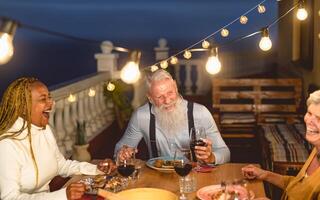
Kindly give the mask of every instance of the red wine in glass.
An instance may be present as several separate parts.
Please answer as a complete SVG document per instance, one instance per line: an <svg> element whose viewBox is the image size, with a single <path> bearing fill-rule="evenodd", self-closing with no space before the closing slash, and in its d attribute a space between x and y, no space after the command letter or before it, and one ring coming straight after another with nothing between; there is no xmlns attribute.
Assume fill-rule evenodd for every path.
<svg viewBox="0 0 320 200"><path fill-rule="evenodd" d="M122 164L124 165L119 165L117 168L118 173L123 176L126 177L130 176L135 170L135 166L131 164Z"/></svg>
<svg viewBox="0 0 320 200"><path fill-rule="evenodd" d="M174 166L175 171L178 175L183 177L184 176L188 175L192 169L192 165L188 163L184 164L181 163Z"/></svg>

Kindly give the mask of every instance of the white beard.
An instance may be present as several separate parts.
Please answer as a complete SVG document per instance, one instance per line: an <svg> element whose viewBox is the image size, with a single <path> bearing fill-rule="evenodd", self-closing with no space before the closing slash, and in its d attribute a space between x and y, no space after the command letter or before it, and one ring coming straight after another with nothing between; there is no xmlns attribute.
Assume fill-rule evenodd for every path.
<svg viewBox="0 0 320 200"><path fill-rule="evenodd" d="M183 102L181 98L179 98L176 100L178 101L171 103L176 105L175 106L174 110L170 111L164 110L164 106L158 107L154 107L155 116L156 120L161 128L164 131L167 136L173 136L178 133L182 131L181 130L185 128L187 119L186 116L187 109L186 108L182 102Z"/></svg>

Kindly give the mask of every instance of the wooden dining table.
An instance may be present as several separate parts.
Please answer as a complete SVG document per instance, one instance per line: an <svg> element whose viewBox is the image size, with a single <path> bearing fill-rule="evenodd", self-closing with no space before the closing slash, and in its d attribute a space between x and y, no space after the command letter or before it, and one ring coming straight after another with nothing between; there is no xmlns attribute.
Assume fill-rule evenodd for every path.
<svg viewBox="0 0 320 200"><path fill-rule="evenodd" d="M150 168L145 165L143 165L141 169L139 179L129 182L128 189L145 187L150 188L155 188L164 189L170 191L174 193L178 196L180 195L179 188L179 177L174 171L170 172L163 172ZM197 190L203 187L211 185L221 184L222 181L229 182L236 180L240 180L244 178L241 173L241 168L248 164L242 163L227 163L213 167L211 171L205 172L194 172L196 176L197 182ZM250 180L247 185L247 189L253 191L255 198L265 197L266 196L263 184L263 182L258 180ZM83 178L88 177L83 175L76 175L71 178L65 185L66 186L72 182L76 182ZM193 200L197 199L196 191L191 193L186 194L188 199ZM254 165L259 166L258 163Z"/></svg>

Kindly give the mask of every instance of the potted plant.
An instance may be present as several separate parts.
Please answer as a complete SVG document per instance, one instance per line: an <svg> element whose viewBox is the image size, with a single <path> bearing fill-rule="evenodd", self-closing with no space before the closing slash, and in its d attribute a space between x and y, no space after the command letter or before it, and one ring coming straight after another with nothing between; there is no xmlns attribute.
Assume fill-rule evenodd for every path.
<svg viewBox="0 0 320 200"><path fill-rule="evenodd" d="M82 161L87 161L87 162L91 160L91 156L89 152L88 151L89 144L86 141L86 137L85 132L86 124L84 120L83 122L77 121L76 136L75 140L76 138L75 144L73 147L73 154L72 158L75 160Z"/></svg>
<svg viewBox="0 0 320 200"><path fill-rule="evenodd" d="M111 83L114 85L114 88L111 90L108 89L108 84L104 84L104 94L106 102L107 103L110 101L114 102L113 103L117 121L121 129L125 127L127 122L129 121L133 109L128 98L128 94L126 94L130 89L126 84L119 80L116 80Z"/></svg>

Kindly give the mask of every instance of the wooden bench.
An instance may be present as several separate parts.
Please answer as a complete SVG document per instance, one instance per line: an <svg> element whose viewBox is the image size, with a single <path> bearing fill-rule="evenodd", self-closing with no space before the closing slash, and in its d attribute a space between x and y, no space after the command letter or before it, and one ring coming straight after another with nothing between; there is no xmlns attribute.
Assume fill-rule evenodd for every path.
<svg viewBox="0 0 320 200"><path fill-rule="evenodd" d="M286 78L276 79L262 79L254 78L246 79L224 78L215 78L212 82L213 115L223 137L231 149L234 148L236 152L246 153L246 151L250 151L253 153L257 153L256 148L258 144L257 135L257 127L262 124L269 123L293 123L299 120L299 112L302 90L302 84L300 79L290 79ZM242 150L247 147L247 150Z"/></svg>

